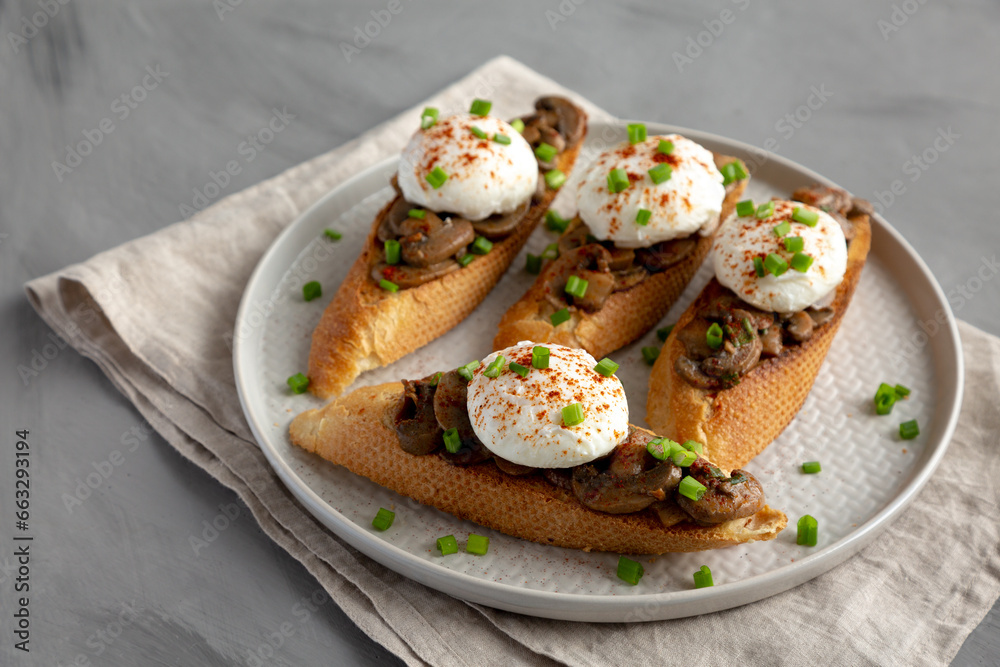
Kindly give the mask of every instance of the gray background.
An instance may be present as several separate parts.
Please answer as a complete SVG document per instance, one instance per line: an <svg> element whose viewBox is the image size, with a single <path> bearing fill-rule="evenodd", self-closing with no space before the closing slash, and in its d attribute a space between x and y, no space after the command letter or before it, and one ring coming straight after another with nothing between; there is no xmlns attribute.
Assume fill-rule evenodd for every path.
<svg viewBox="0 0 1000 667"><path fill-rule="evenodd" d="M11 39L42 5L0 0L0 316L4 325L0 346L0 540L13 534L13 431L29 428L32 451L32 650L29 662L11 649L11 549L0 547L0 663L54 664L259 664L250 656L275 654L267 664L395 664L396 659L361 633L325 596L303 568L265 537L236 497L170 449L91 363L69 349L58 351L37 377L22 379L17 370L53 341L23 296L22 283L182 219L182 206L232 159L244 165L220 198L341 144L419 101L500 52L510 54L618 115L702 129L761 146L774 139L776 151L883 205L884 214L928 262L961 318L1000 335L999 281L977 281L977 272L998 253L996 119L1000 113L999 4L987 0L827 3L732 1L663 3L630 2L611 7L578 0L486 4L402 1L398 16L383 11L392 3L242 0L220 15L221 1L68 2L25 43ZM955 664L994 664L1000 645L1000 613L996 607L962 647ZM240 142L266 125L275 107L296 116L251 162L237 152ZM51 164L109 117L115 126L72 172L56 174ZM107 463L114 449L124 458L83 502L68 509L64 497ZM162 79L123 119L117 98L142 82L147 66L160 68ZM190 543L213 519L226 528L200 549ZM353 38L378 16L391 18L367 44ZM341 44L364 47L346 56Z"/></svg>

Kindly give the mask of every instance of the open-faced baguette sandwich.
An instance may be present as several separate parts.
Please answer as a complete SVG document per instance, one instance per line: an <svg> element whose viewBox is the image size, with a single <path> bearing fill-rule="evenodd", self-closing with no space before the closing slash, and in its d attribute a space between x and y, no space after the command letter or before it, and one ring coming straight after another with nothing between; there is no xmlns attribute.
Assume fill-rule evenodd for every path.
<svg viewBox="0 0 1000 667"><path fill-rule="evenodd" d="M744 471L725 472L698 454L698 443L680 445L629 425L627 401L613 363L596 361L586 351L559 346L522 343L461 368L422 379L358 389L320 409L303 412L290 424L292 443L405 496L504 533L543 544L622 553L656 553L703 550L774 538L786 524L786 515L765 505L761 484Z"/></svg>
<svg viewBox="0 0 1000 667"><path fill-rule="evenodd" d="M713 231L732 213L746 186L747 171L737 158L711 154L705 147L679 135L645 137L645 126L630 125L630 140L600 154L586 170L577 195L578 216L570 222L558 243L558 259L548 264L525 295L504 314L494 341L494 349L502 349L524 339L582 348L599 358L639 338L666 314L702 263L711 247Z"/></svg>
<svg viewBox="0 0 1000 667"><path fill-rule="evenodd" d="M792 201L771 201L755 207L752 201L738 203L738 217L727 222L718 232L713 257L716 275L678 321L664 345L651 373L647 407L647 422L658 431L679 439L693 439L705 443L705 454L722 467L739 467L754 457L781 433L805 401L858 283L871 244L870 204L833 187L813 186L792 192Z"/></svg>
<svg viewBox="0 0 1000 667"><path fill-rule="evenodd" d="M420 128L404 150L394 185L398 194L376 217L364 249L326 309L313 334L309 362L310 391L324 398L341 393L360 373L393 362L445 333L467 317L492 289L538 223L573 166L586 131L586 112L562 97L544 97L537 100L535 113L509 123L488 115L490 103L476 99L470 113L438 118L436 109L425 109Z"/></svg>

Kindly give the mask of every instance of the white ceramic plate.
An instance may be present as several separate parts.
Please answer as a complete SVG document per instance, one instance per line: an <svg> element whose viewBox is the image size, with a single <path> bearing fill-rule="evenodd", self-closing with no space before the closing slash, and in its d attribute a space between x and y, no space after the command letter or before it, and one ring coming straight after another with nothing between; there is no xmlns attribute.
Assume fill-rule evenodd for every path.
<svg viewBox="0 0 1000 667"><path fill-rule="evenodd" d="M291 491L316 518L351 545L386 566L431 587L466 600L531 615L570 620L613 622L678 618L737 606L784 591L829 570L869 543L913 499L942 458L958 418L964 373L957 329L945 297L927 267L908 244L881 217L874 220L872 249L856 295L807 402L786 431L746 468L762 482L770 505L786 511L790 525L776 540L710 552L641 557L646 574L637 587L616 578L617 554L589 553L535 544L512 538L415 503L290 445L286 429L296 413L322 404L311 395L291 395L285 379L307 368L310 335L324 308L359 253L375 213L392 196L388 183L397 161L390 160L364 171L324 197L277 238L249 280L238 312L234 357L238 388L246 417L271 465ZM469 318L446 335L388 367L362 375L353 387L421 376L487 355L500 315L532 284L521 254L498 286ZM828 180L785 159L741 143L697 131L647 123L650 134L680 132L713 151L743 157L754 173L747 194L756 200L788 195L795 187ZM658 343L653 332L613 355L630 401L631 422L643 424L649 370L641 358L640 347ZM581 158L581 167L600 150L625 138L624 123L592 124ZM875 417L871 399L882 381L910 386L913 394L886 417ZM819 545L811 548L796 545L796 520L806 513L819 519ZM711 276L707 263L662 324L673 322ZM478 557L464 552L464 540L471 531L490 536L489 554ZM371 521L380 506L395 510L395 524L383 534L372 530ZM461 553L441 558L435 550L435 538L450 534L458 537ZM704 563L712 569L715 587L694 590L692 574ZM325 297L305 304L300 286L314 279L322 284ZM916 418L922 433L914 441L899 440L898 424ZM537 253L555 237L540 227L530 239L526 251ZM573 178L555 205L566 215L572 210ZM800 473L801 462L819 459L824 469L818 476ZM343 239L335 244L322 235L325 227L342 231Z"/></svg>

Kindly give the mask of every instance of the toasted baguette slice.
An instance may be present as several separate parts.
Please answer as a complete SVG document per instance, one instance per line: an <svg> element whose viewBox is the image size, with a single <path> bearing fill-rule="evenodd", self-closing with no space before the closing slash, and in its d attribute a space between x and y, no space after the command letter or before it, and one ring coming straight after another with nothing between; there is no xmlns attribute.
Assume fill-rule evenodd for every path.
<svg viewBox="0 0 1000 667"><path fill-rule="evenodd" d="M523 220L510 235L495 243L488 254L478 257L467 266L417 287L390 293L380 287L371 277L371 269L381 256L376 235L379 226L396 200L391 201L376 217L364 249L326 309L312 337L309 361L310 391L323 398L339 395L361 373L393 362L444 334L463 320L478 306L497 283L548 209L557 192L548 188L543 198L532 204ZM566 174L571 171L582 144L581 140L557 156L556 166Z"/></svg>
<svg viewBox="0 0 1000 667"><path fill-rule="evenodd" d="M868 215L850 217L856 232L849 245L845 278L836 290L834 301L835 314L829 321L816 328L812 337L800 344L788 347L782 355L764 360L742 377L739 385L723 390L705 390L693 386L678 375L674 366L685 349L676 334L686 325L713 299L728 290L713 278L702 292L681 316L663 347L650 375L646 421L655 430L681 442L689 439L704 443L706 456L723 468L739 468L758 454L780 434L801 408L814 382L857 285L870 248L871 230Z"/></svg>
<svg viewBox="0 0 1000 667"><path fill-rule="evenodd" d="M401 450L393 422L404 394L401 383L390 383L356 390L321 409L306 411L295 418L290 427L292 443L396 492L456 516L525 540L564 547L639 554L706 550L760 540L772 540L787 523L784 513L765 507L752 516L709 527L680 523L668 527L651 511L622 515L603 514L582 506L571 493L558 488L538 476L516 477L502 472L491 462L465 467L450 464L438 455L415 456Z"/></svg>
<svg viewBox="0 0 1000 667"><path fill-rule="evenodd" d="M508 309L500 323L493 344L493 350L500 350L526 340L557 344L586 350L595 357L600 358L636 340L660 321L679 297L704 260L712 246L712 236L702 236L689 256L664 271L651 275L634 287L612 294L601 309L591 313L570 306L571 319L554 327L548 316L547 284L554 269L551 262L523 297ZM719 221L724 221L732 214L746 187L747 178L730 184L727 188ZM715 154L715 162L719 168L737 158Z"/></svg>

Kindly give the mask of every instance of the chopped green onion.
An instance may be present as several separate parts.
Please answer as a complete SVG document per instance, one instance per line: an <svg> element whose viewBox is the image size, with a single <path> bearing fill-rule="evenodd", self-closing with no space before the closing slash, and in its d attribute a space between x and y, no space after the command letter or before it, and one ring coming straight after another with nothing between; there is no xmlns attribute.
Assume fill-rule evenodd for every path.
<svg viewBox="0 0 1000 667"><path fill-rule="evenodd" d="M625 190L631 185L627 174L625 170L620 168L610 170L607 176L607 182L610 193L618 193Z"/></svg>
<svg viewBox="0 0 1000 667"><path fill-rule="evenodd" d="M522 378L526 378L529 373L529 369L526 367L521 365L514 362L509 363L509 369L521 376Z"/></svg>
<svg viewBox="0 0 1000 667"><path fill-rule="evenodd" d="M819 217L818 212L800 207L793 208L792 219L808 226L813 227L817 224Z"/></svg>
<svg viewBox="0 0 1000 667"><path fill-rule="evenodd" d="M886 415L891 413L893 406L897 399L895 388L885 383L881 383L875 395L874 400L877 415Z"/></svg>
<svg viewBox="0 0 1000 667"><path fill-rule="evenodd" d="M640 208L637 213L635 221L638 225L643 226L647 226L651 218L652 214L651 210L645 209Z"/></svg>
<svg viewBox="0 0 1000 667"><path fill-rule="evenodd" d="M694 573L693 576L694 584L696 589L708 587L713 587L714 583L711 571L707 565L702 565L700 570Z"/></svg>
<svg viewBox="0 0 1000 667"><path fill-rule="evenodd" d="M753 258L753 262L756 276L759 277L764 277L765 273L766 273L765 269L764 262L759 256Z"/></svg>
<svg viewBox="0 0 1000 667"><path fill-rule="evenodd" d="M919 426L916 420L911 420L900 424L899 432L901 439L908 440L916 438L920 434Z"/></svg>
<svg viewBox="0 0 1000 667"><path fill-rule="evenodd" d="M657 149L660 154L671 154L674 149L674 145L672 141L668 140L660 140Z"/></svg>
<svg viewBox="0 0 1000 667"><path fill-rule="evenodd" d="M820 462L816 461L812 461L808 462L804 462L802 465L802 472L808 474L815 474L821 472L821 466Z"/></svg>
<svg viewBox="0 0 1000 667"><path fill-rule="evenodd" d="M679 445L679 451L675 451L672 455L672 460L674 464L680 467L688 467L693 463L694 463L698 456L695 452L684 449Z"/></svg>
<svg viewBox="0 0 1000 667"><path fill-rule="evenodd" d="M535 156L542 162L551 162L558 152L556 148L548 143L541 142L534 152Z"/></svg>
<svg viewBox="0 0 1000 667"><path fill-rule="evenodd" d="M545 221L546 228L557 233L563 233L568 227L570 220L562 218L555 210L551 209L546 212Z"/></svg>
<svg viewBox="0 0 1000 667"><path fill-rule="evenodd" d="M487 553L489 546L489 537L476 534L470 534L467 541L467 552L478 555L484 555Z"/></svg>
<svg viewBox="0 0 1000 667"><path fill-rule="evenodd" d="M620 365L606 357L601 359L594 368L594 370L604 376L609 377L613 376L615 372L619 369Z"/></svg>
<svg viewBox="0 0 1000 667"><path fill-rule="evenodd" d="M651 366L655 363L660 353L660 348L653 346L641 347L641 353L646 363Z"/></svg>
<svg viewBox="0 0 1000 667"><path fill-rule="evenodd" d="M547 246L541 255L542 258L548 260L553 260L559 258L559 250L558 243L552 243Z"/></svg>
<svg viewBox="0 0 1000 667"><path fill-rule="evenodd" d="M549 367L550 357L550 349L544 346L534 346L532 349L532 366L537 369L545 369Z"/></svg>
<svg viewBox="0 0 1000 667"><path fill-rule="evenodd" d="M756 207L752 199L747 199L737 203L736 210L737 215L741 217L746 217L754 215L756 210Z"/></svg>
<svg viewBox="0 0 1000 667"><path fill-rule="evenodd" d="M372 522L372 525L376 530L383 531L387 530L393 524L395 513L384 508L380 508L377 513Z"/></svg>
<svg viewBox="0 0 1000 667"><path fill-rule="evenodd" d="M435 189L439 189L448 179L448 175L444 170L439 167L435 167L432 171L428 173L425 178L429 184Z"/></svg>
<svg viewBox="0 0 1000 667"><path fill-rule="evenodd" d="M457 259L457 261L461 267L465 267L469 265L476 257L476 255L470 252L466 252L466 253Z"/></svg>
<svg viewBox="0 0 1000 667"><path fill-rule="evenodd" d="M897 384L894 389L895 393L898 398L905 398L911 394L911 390L903 385Z"/></svg>
<svg viewBox="0 0 1000 667"><path fill-rule="evenodd" d="M545 173L545 180L548 187L553 190L558 189L564 184L567 179L566 175L560 169L554 169Z"/></svg>
<svg viewBox="0 0 1000 667"><path fill-rule="evenodd" d="M702 443L693 440L689 440L682 443L682 447L691 451L695 452L699 456L703 455L703 451L704 447Z"/></svg>
<svg viewBox="0 0 1000 667"><path fill-rule="evenodd" d="M399 263L401 256L401 245L399 241L394 239L387 239L384 243L384 254L386 263L390 265L395 265Z"/></svg>
<svg viewBox="0 0 1000 667"><path fill-rule="evenodd" d="M563 426L575 426L583 422L585 418L582 403L574 403L563 408L562 409Z"/></svg>
<svg viewBox="0 0 1000 667"><path fill-rule="evenodd" d="M776 277L781 275L787 271L788 267L788 263L780 256L774 253L769 253L764 261L764 265L767 271Z"/></svg>
<svg viewBox="0 0 1000 667"><path fill-rule="evenodd" d="M495 133L492 139L495 142L502 145L507 145L511 144L511 139L509 136L499 133Z"/></svg>
<svg viewBox="0 0 1000 667"><path fill-rule="evenodd" d="M473 372L480 364L479 360L474 360L456 369L458 374L467 381L471 381L473 378Z"/></svg>
<svg viewBox="0 0 1000 667"><path fill-rule="evenodd" d="M422 209L418 209L414 208L409 210L408 215L411 218L424 220L426 216L426 211Z"/></svg>
<svg viewBox="0 0 1000 667"><path fill-rule="evenodd" d="M550 320L553 326L558 326L562 323L567 321L572 318L567 307L555 312L550 316Z"/></svg>
<svg viewBox="0 0 1000 667"><path fill-rule="evenodd" d="M787 252L798 252L804 250L804 239L801 237L788 237L784 239L784 245Z"/></svg>
<svg viewBox="0 0 1000 667"><path fill-rule="evenodd" d="M437 547L442 556L457 553L458 549L457 541L453 535L449 535L436 540Z"/></svg>
<svg viewBox="0 0 1000 667"><path fill-rule="evenodd" d="M775 206L774 201L769 201L758 206L755 215L758 219L765 219L772 216L775 210Z"/></svg>
<svg viewBox="0 0 1000 667"><path fill-rule="evenodd" d="M488 365L483 374L487 377L492 379L498 377L502 371L507 359L502 355L497 355L492 362Z"/></svg>
<svg viewBox="0 0 1000 667"><path fill-rule="evenodd" d="M525 125L522 119L518 118L511 121L510 125L519 133L523 133Z"/></svg>
<svg viewBox="0 0 1000 667"><path fill-rule="evenodd" d="M451 453L457 453L462 447L461 438L458 433L457 428L450 428L443 432L443 440L446 450Z"/></svg>
<svg viewBox="0 0 1000 667"><path fill-rule="evenodd" d="M756 333L756 330L747 317L743 317L741 320L741 324L743 329L747 336L753 337Z"/></svg>
<svg viewBox="0 0 1000 667"><path fill-rule="evenodd" d="M670 446L671 442L668 438L655 438L647 442L646 448L648 453L658 460L663 461L669 456L672 450Z"/></svg>
<svg viewBox="0 0 1000 667"><path fill-rule="evenodd" d="M570 295L579 298L584 297L590 282L575 275L571 275L568 280L565 288L565 292Z"/></svg>
<svg viewBox="0 0 1000 667"><path fill-rule="evenodd" d="M470 108L470 114L478 116L486 116L490 111L492 104L492 102L476 98L473 101Z"/></svg>
<svg viewBox="0 0 1000 667"><path fill-rule="evenodd" d="M317 281L310 281L303 286L303 295L304 301L308 302L313 300L322 296L322 289L321 284Z"/></svg>
<svg viewBox="0 0 1000 667"><path fill-rule="evenodd" d="M307 376L300 372L288 378L287 383L294 394L302 394L307 390L310 382Z"/></svg>
<svg viewBox="0 0 1000 667"><path fill-rule="evenodd" d="M661 342L665 342L674 328L674 325L670 325L656 330L657 337Z"/></svg>
<svg viewBox="0 0 1000 667"><path fill-rule="evenodd" d="M807 546L816 546L818 535L818 523L816 519L810 515L804 515L797 521L797 544Z"/></svg>
<svg viewBox="0 0 1000 667"><path fill-rule="evenodd" d="M638 584L644 573L644 569L641 563L630 559L624 556L620 556L617 568L617 576L624 581L634 586Z"/></svg>
<svg viewBox="0 0 1000 667"><path fill-rule="evenodd" d="M477 236L471 246L471 252L475 254L482 255L488 254L493 249L493 243L483 236Z"/></svg>
<svg viewBox="0 0 1000 667"><path fill-rule="evenodd" d="M436 123L439 112L437 108L431 107L426 107L421 114L421 129L428 129Z"/></svg>
<svg viewBox="0 0 1000 667"><path fill-rule="evenodd" d="M681 481L678 487L678 492L691 500L698 501L703 497L708 489L696 479L690 476L685 476Z"/></svg>
<svg viewBox="0 0 1000 667"><path fill-rule="evenodd" d="M627 129L629 141L632 145L645 141L647 137L647 130L645 124L628 124Z"/></svg>
<svg viewBox="0 0 1000 667"><path fill-rule="evenodd" d="M654 184L660 184L670 179L672 174L672 169L669 164L661 163L648 171L650 177Z"/></svg>
<svg viewBox="0 0 1000 667"><path fill-rule="evenodd" d="M338 241L342 239L342 234L339 232L332 229L324 229L324 235L328 238L334 241Z"/></svg>
<svg viewBox="0 0 1000 667"><path fill-rule="evenodd" d="M772 228L774 232L779 238L783 237L788 234L791 230L791 225L786 219Z"/></svg>
<svg viewBox="0 0 1000 667"><path fill-rule="evenodd" d="M470 132L478 138L481 139L488 139L488 134L481 129L476 126L470 127Z"/></svg>
<svg viewBox="0 0 1000 667"><path fill-rule="evenodd" d="M387 291L391 293L396 293L399 289L398 285L386 279L382 279L379 283L380 288Z"/></svg>
<svg viewBox="0 0 1000 667"><path fill-rule="evenodd" d="M795 270L804 273L810 268L814 260L812 256L801 252L797 252L793 255L790 265Z"/></svg>
<svg viewBox="0 0 1000 667"><path fill-rule="evenodd" d="M739 161L733 161L723 166L720 170L720 172L723 176L723 186L728 185L732 182L745 179L748 175L742 165Z"/></svg>
<svg viewBox="0 0 1000 667"><path fill-rule="evenodd" d="M431 378L429 382L430 386L435 387L438 385L441 378L444 372L436 372Z"/></svg>
<svg viewBox="0 0 1000 667"><path fill-rule="evenodd" d="M706 342L709 347L714 350L722 346L724 335L722 328L718 323L712 323L706 332Z"/></svg>
<svg viewBox="0 0 1000 667"><path fill-rule="evenodd" d="M542 264L542 257L528 253L526 257L526 269L530 274L538 275L540 272Z"/></svg>

